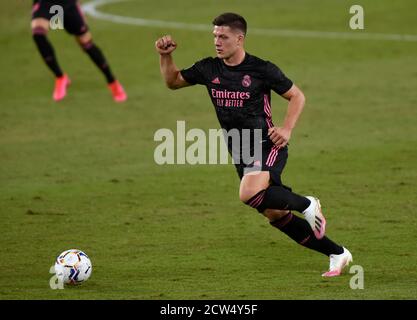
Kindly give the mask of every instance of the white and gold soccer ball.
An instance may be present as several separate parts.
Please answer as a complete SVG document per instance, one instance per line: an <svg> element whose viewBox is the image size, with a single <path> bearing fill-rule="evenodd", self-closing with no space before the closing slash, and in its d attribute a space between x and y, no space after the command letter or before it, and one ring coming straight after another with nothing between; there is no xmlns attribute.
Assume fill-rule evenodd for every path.
<svg viewBox="0 0 417 320"><path fill-rule="evenodd" d="M57 257L55 264L55 271L57 278L65 284L75 285L76 284L80 284L86 281L90 278L92 271L92 265L91 261L87 255L83 251L76 249L71 249L63 252Z"/></svg>

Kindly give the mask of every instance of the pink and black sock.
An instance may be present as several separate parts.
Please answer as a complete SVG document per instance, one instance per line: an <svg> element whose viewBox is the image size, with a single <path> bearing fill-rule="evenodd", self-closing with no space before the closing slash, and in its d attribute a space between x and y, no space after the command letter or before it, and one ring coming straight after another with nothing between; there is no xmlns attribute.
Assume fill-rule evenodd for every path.
<svg viewBox="0 0 417 320"><path fill-rule="evenodd" d="M101 50L91 41L89 42L81 45L84 50L95 64L102 72L106 78L107 83L111 83L115 81L114 75L113 75L109 66Z"/></svg>
<svg viewBox="0 0 417 320"><path fill-rule="evenodd" d="M293 192L282 186L271 185L265 190L260 191L254 196L245 203L262 213L267 209L290 210L294 210L302 213L310 204L310 200Z"/></svg>
<svg viewBox="0 0 417 320"><path fill-rule="evenodd" d="M290 212L285 216L277 220L269 223L286 234L292 239L301 245L324 254L328 256L331 254L340 254L344 252L343 248L335 243L327 237L325 236L320 240L315 237L313 232L310 226L306 220L295 215Z"/></svg>
<svg viewBox="0 0 417 320"><path fill-rule="evenodd" d="M44 61L49 68L54 74L57 78L63 76L63 73L60 67L56 58L54 50L51 44L48 40L46 36L47 32L44 28L39 27L32 30L32 35L35 43Z"/></svg>

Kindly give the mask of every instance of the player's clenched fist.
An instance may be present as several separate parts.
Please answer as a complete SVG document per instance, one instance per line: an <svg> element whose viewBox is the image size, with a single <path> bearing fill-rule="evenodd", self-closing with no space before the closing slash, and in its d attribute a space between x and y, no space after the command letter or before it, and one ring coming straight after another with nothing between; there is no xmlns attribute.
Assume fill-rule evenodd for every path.
<svg viewBox="0 0 417 320"><path fill-rule="evenodd" d="M166 55L171 53L172 52L176 49L177 45L173 40L170 35L166 35L160 38L155 42L155 46L158 53L162 55Z"/></svg>

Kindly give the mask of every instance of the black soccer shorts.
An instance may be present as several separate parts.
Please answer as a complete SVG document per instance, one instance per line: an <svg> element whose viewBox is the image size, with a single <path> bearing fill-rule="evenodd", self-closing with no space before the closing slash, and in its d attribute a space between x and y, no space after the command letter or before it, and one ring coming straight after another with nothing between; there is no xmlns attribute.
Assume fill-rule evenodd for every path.
<svg viewBox="0 0 417 320"><path fill-rule="evenodd" d="M57 12L50 13L50 10L53 5L58 5L62 6L64 15L64 29L70 34L78 36L85 34L88 30L88 26L86 23L84 15L77 0L68 0L64 2L60 1L48 0L34 0L32 11L32 19L39 18L44 18L50 20Z"/></svg>
<svg viewBox="0 0 417 320"><path fill-rule="evenodd" d="M287 161L288 155L288 146L283 147L285 148L279 149L273 145L269 145L262 149L262 161L256 161L248 165L244 163L235 164L236 170L241 180L246 172L245 168L249 171L257 171L255 170L264 171L269 171L272 185L279 185L291 190L291 188L283 185L281 179L281 175L283 171Z"/></svg>

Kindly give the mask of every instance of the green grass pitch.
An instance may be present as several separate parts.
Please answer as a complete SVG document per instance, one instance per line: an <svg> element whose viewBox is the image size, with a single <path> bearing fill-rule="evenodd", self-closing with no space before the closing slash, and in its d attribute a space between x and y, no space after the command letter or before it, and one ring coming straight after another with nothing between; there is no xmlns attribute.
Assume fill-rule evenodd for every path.
<svg viewBox="0 0 417 320"><path fill-rule="evenodd" d="M113 103L102 76L69 35L58 31L49 33L60 63L73 80L67 99L56 105L51 98L53 78L42 62L31 38L30 25L31 0L16 0L2 4L0 19L0 299L416 299L417 162L417 41L361 40L251 34L251 28L360 33L417 34L416 5L414 0L307 1L232 0L132 1L111 4L101 7L102 12L124 16L208 25L208 32L118 24L87 17L96 42L104 51L112 68L129 93L129 100L121 105ZM185 120L188 128L218 128L218 123L204 87L193 87L174 92L164 88L153 41L163 34L170 33L179 42L174 58L179 67L185 67L206 56L214 56L210 25L212 18L224 11L237 11L247 18L249 26L246 48L248 52L274 62L306 92L307 104L292 137L289 160L282 179L298 193L317 195L321 200L328 223L328 236L351 249L355 264L364 268L364 289L352 290L349 285L352 275L347 271L339 278L323 279L320 274L328 268L328 258L299 246L268 224L265 218L241 203L238 198L239 180L232 165L157 165L154 160L154 132L161 128L175 129L177 120ZM71 248L83 249L93 261L92 278L80 287L50 290L48 271L58 253ZM360 3L365 11L365 30L349 30L349 7ZM275 94L272 105L275 124L282 122L287 103Z"/></svg>

